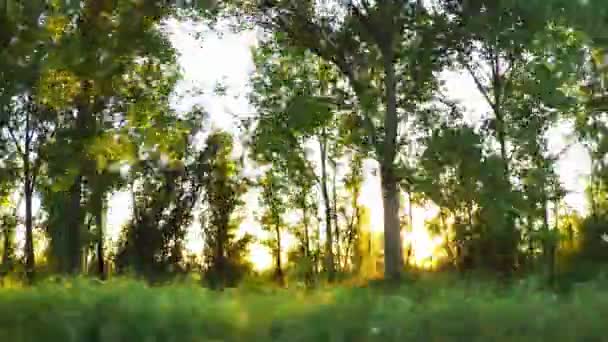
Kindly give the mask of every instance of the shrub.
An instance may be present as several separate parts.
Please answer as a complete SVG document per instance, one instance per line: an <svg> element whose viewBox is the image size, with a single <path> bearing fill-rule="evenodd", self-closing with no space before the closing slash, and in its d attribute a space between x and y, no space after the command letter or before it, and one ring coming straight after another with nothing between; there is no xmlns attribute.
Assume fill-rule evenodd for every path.
<svg viewBox="0 0 608 342"><path fill-rule="evenodd" d="M603 286L592 283L579 286L566 298L528 286L519 286L510 291L498 291L489 286L468 287L461 283L439 284L435 282L427 289L424 281L389 292L372 288L334 288L310 292L277 289L267 292L238 289L214 292L187 283L161 287L150 287L138 282L118 280L103 284L82 280L60 283L48 283L32 288L0 290L0 341L22 342L45 341L51 342L212 341L496 341L606 341L603 317L608 317L608 293Z"/></svg>

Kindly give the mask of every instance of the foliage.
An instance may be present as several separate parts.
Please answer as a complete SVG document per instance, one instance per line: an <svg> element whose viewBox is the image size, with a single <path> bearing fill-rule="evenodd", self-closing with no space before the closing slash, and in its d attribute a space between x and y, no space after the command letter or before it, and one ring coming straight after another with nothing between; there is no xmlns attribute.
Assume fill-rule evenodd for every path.
<svg viewBox="0 0 608 342"><path fill-rule="evenodd" d="M599 282L580 287L568 296L557 296L522 284L507 290L493 290L490 284L468 287L461 283L448 285L441 282L423 281L385 295L374 288L337 288L305 294L288 289L267 293L239 290L218 294L192 285L175 285L153 289L134 282L116 281L103 285L78 280L63 284L46 284L36 288L7 290L0 293L0 338L12 341L62 341L72 339L80 341L127 341L153 339L159 340L290 341L421 341L436 339L451 341L459 340L532 341L579 341L585 339L604 339L602 315L606 313L608 300Z"/></svg>
<svg viewBox="0 0 608 342"><path fill-rule="evenodd" d="M243 204L242 197L247 189L247 184L241 173L241 166L238 161L233 159L233 138L228 132L217 131L211 133L206 140L206 150L209 157L207 174L204 180L204 194L203 203L205 209L201 218L205 243L204 250L204 266L205 276L211 287L222 288L226 286L233 286L244 276L249 266L243 256L253 238L248 235L237 237L237 231L240 221L237 216Z"/></svg>
<svg viewBox="0 0 608 342"><path fill-rule="evenodd" d="M254 237L240 232L251 204L245 196L256 192L264 213L257 220L271 237L264 242L273 253L277 283L286 285L285 276L293 276L312 287L325 271L329 281L349 275L376 276L382 264L385 278L399 279L404 270L402 229L414 230L413 207L436 206L439 214L425 224L430 234L442 238L448 262L459 270L511 276L539 273L553 285L572 284L574 278L591 275L607 261L608 191L607 41L602 36L608 12L602 1L529 0L343 1L311 1L245 0L174 2L88 0L79 2L6 0L0 6L0 276L23 269L30 283L38 273L86 274L92 270L102 279L113 272L135 275L155 283L183 275L202 278L205 285L221 289L234 286L250 274L251 266L246 254ZM166 19L204 19L205 24L217 24L211 17L257 26L262 34L253 54L250 96L256 114L243 122L248 131L238 141L228 132L208 130L205 111L178 112L173 106L182 72L166 29ZM592 160L587 189L590 213L584 216L571 213L565 205L567 194L557 166L564 152L550 146L553 128L571 123L576 143L585 146ZM484 100L482 118L471 123L465 104L453 100L443 87L446 72L464 73ZM108 197L121 191L132 196L132 212L116 246L109 245L105 221ZM379 180L382 195L384 235L373 234L369 210L360 203L366 187ZM301 316L304 323L349 309L368 319L363 306L341 304ZM204 243L195 251L185 251L188 231L201 231ZM301 323L288 320L273 332L278 340ZM245 177L247 162L263 176L255 182ZM24 199L25 215L20 215L15 197ZM285 246L284 236L293 235L296 245ZM315 337L340 339L328 330ZM21 225L26 229L22 249L19 242ZM399 202L405 193L410 203L407 209ZM39 215L34 216L34 200L40 200ZM349 333L360 329L343 322ZM196 3L200 12L183 9ZM38 234L47 245L33 243ZM375 169L370 173L366 166L373 160Z"/></svg>

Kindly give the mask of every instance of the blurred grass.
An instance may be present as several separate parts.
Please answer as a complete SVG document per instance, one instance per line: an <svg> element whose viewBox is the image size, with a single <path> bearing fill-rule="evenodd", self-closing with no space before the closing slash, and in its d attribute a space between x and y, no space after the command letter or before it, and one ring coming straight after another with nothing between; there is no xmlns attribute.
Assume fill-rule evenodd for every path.
<svg viewBox="0 0 608 342"><path fill-rule="evenodd" d="M558 295L540 289L533 279L519 282L508 288L481 282L466 282L453 277L440 278L411 280L391 290L379 285L365 286L337 287L311 291L272 288L259 284L245 284L242 288L213 292L187 282L164 287L151 287L131 280L114 280L104 284L94 281L79 279L63 282L48 281L33 288L7 288L0 290L0 341L98 342L281 341L574 341L608 341L608 334L605 330L605 321L608 316L608 288L603 280L580 285L567 295Z"/></svg>

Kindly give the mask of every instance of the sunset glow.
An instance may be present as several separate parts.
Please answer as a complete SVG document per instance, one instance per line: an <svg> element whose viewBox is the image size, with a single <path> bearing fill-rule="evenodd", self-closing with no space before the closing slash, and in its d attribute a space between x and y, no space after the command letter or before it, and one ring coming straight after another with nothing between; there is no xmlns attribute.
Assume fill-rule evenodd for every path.
<svg viewBox="0 0 608 342"><path fill-rule="evenodd" d="M273 259L272 255L268 249L260 245L255 245L251 248L249 257L255 271L263 271L271 269L273 264Z"/></svg>

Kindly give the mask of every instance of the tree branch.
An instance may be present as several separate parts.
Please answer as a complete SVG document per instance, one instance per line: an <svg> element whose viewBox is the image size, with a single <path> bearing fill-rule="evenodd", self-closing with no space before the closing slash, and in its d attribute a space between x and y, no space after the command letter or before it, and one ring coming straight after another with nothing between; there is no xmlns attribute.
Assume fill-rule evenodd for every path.
<svg viewBox="0 0 608 342"><path fill-rule="evenodd" d="M463 64L469 73L472 77L477 87L480 92L484 97L488 104L489 104L493 109L495 105L490 96L490 95L481 82L481 81L472 68L469 64L465 62Z"/></svg>
<svg viewBox="0 0 608 342"><path fill-rule="evenodd" d="M7 125L7 129L16 148L19 155L23 158L25 158L25 154L22 148L21 147L19 142L14 132L13 128L9 125Z"/></svg>
<svg viewBox="0 0 608 342"><path fill-rule="evenodd" d="M360 105L366 93L365 85L360 81L356 70L362 66L357 65L353 66L348 62L346 50L339 47L333 40L330 33L328 33L319 25L312 22L307 18L305 13L298 13L297 5L294 5L292 0L291 10L292 12L291 16L287 14L277 16L274 21L274 24L293 38L297 37L301 47L308 49L321 58L334 64L347 78L356 94ZM375 150L378 154L379 149L376 132L376 128L369 113L365 109L361 111L363 115L365 125Z"/></svg>

